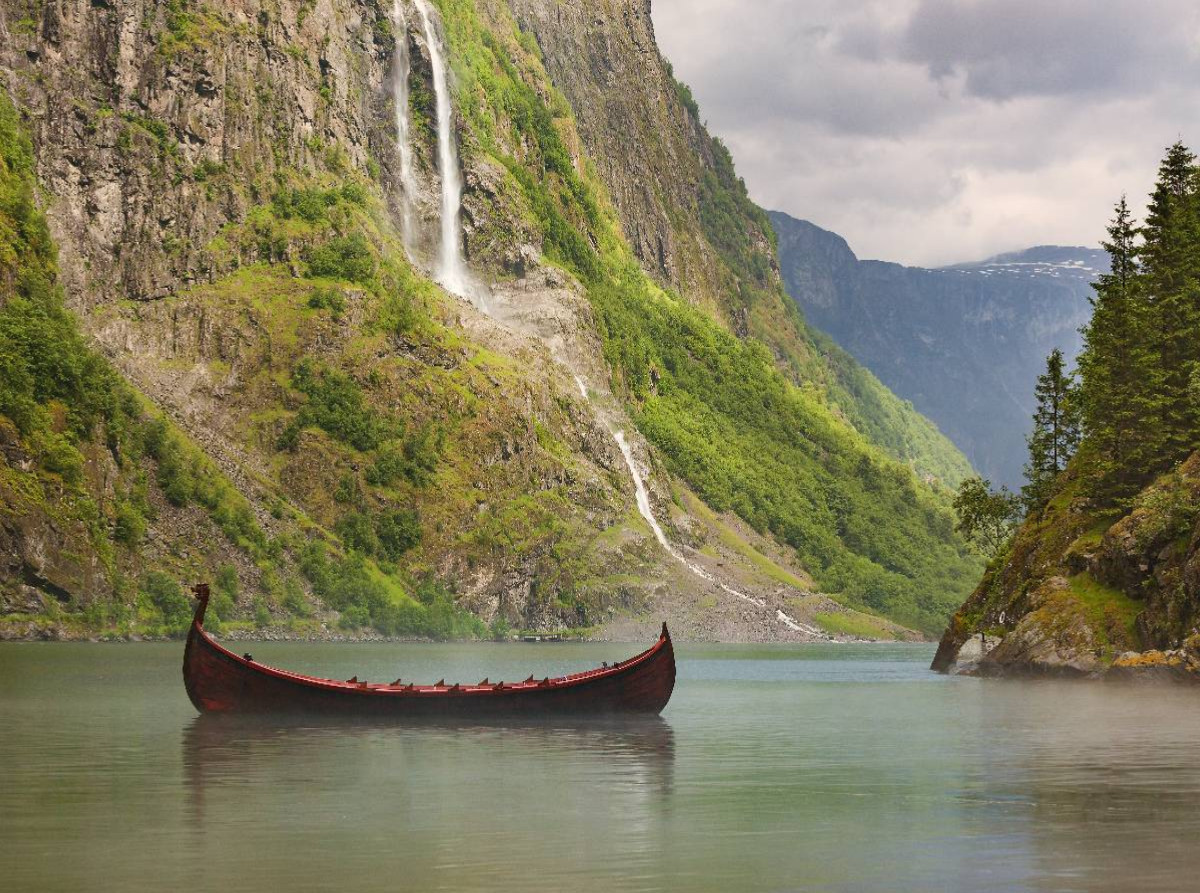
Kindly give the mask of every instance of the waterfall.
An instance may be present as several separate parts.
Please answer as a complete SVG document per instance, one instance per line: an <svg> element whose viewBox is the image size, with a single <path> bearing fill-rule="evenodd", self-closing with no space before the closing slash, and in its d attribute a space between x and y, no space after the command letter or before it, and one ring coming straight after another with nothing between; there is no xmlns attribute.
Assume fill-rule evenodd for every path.
<svg viewBox="0 0 1200 893"><path fill-rule="evenodd" d="M427 0L414 0L421 21L431 59L436 102L438 146L438 164L441 181L441 247L437 276L441 285L449 291L461 297L469 297L470 288L460 245L460 224L462 191L463 187L452 118L452 109L448 81L448 65L444 46L434 24Z"/></svg>
<svg viewBox="0 0 1200 893"><path fill-rule="evenodd" d="M662 547L678 559L689 565L681 556L677 554L667 539L664 532L654 516L647 491L641 474L633 458L631 449L628 444L623 430L616 430L613 434L634 482L637 507L640 513L650 526L655 537Z"/></svg>
<svg viewBox="0 0 1200 893"><path fill-rule="evenodd" d="M760 608L767 608L767 603L763 600L743 593L719 580L704 568L687 558L670 543L655 516L644 481L623 431L608 425L609 430L618 446L635 487L635 498L639 513L648 524L656 539L665 551L695 576L715 585L726 593ZM821 630L799 622L782 610L777 609L773 618L791 630L826 639L831 638ZM586 384L580 375L574 374L575 381L585 402L590 402Z"/></svg>
<svg viewBox="0 0 1200 893"><path fill-rule="evenodd" d="M436 29L427 0L414 0L430 54L436 101L439 175L441 179L441 246L437 275L439 283L450 292L475 302L485 313L490 313L484 286L472 282L463 259L460 240L463 185L453 125L446 49ZM403 0L393 0L392 20L397 33L393 70L393 87L396 135L400 166L404 239L410 251L413 228L412 200L417 191L411 144L408 80L410 65ZM740 592L718 580L704 568L688 559L672 546L654 515L646 487L623 431L605 423L620 449L634 484L638 510L664 550L693 574L717 586L728 594L765 609L765 601ZM774 618L792 630L828 638L820 631L797 622L778 609ZM583 401L590 403L587 384L577 373L574 377Z"/></svg>
<svg viewBox="0 0 1200 893"><path fill-rule="evenodd" d="M402 193L400 199L401 208L402 238L406 248L411 256L414 230L414 217L413 202L418 190L411 145L409 95L410 54L407 33L407 19L402 0L393 0L392 21L395 43L393 58L392 80L396 139Z"/></svg>

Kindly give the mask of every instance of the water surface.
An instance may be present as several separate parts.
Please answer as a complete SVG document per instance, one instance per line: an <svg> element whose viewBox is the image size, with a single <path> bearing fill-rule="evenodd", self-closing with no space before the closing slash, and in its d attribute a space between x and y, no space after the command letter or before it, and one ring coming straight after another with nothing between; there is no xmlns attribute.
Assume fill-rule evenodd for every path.
<svg viewBox="0 0 1200 893"><path fill-rule="evenodd" d="M188 890L837 891L1016 890L1020 891L1194 890L1200 862L1200 694L1188 691L947 679L926 672L933 651L925 646L682 646L676 694L660 722L474 728L255 724L201 721L185 697L179 671L182 645L9 645L0 646L0 816L5 890ZM625 645L259 645L251 647L259 660L334 677L479 680L558 674L627 656L638 648Z"/></svg>

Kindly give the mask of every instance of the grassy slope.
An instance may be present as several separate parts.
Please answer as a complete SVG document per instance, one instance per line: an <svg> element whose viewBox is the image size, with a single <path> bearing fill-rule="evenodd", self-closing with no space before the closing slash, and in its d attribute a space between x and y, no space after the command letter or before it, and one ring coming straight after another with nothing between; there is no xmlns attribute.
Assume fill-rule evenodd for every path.
<svg viewBox="0 0 1200 893"><path fill-rule="evenodd" d="M770 326L799 345L791 351L794 379L781 370L769 348L756 338L738 339L706 312L659 288L639 269L619 234L612 208L587 164L566 148L577 143L570 108L549 83L535 48L514 26L485 28L472 1L443 0L460 100L477 147L512 172L525 193L530 214L545 236L547 255L574 273L585 285L596 311L615 385L643 433L662 452L671 471L682 476L714 509L732 509L756 527L795 548L820 585L851 604L873 609L926 630L935 630L971 584L979 566L956 536L944 492L926 486L892 457L899 443L912 441L914 434L884 420L897 401L860 370L840 376L833 371L839 356L818 360L808 331L794 315L789 326ZM716 240L724 226L734 227L749 203L730 167L713 175L705 190L723 211L707 224ZM768 293L763 258L745 240L735 239L723 249L745 277L759 281L741 290ZM941 457L930 460L950 480L965 471L965 463L947 443ZM874 442L850 422L851 415L872 416L889 435ZM766 313L795 305L770 292L772 300L750 298ZM850 398L847 383L864 388L866 399ZM914 423L915 430L936 440L928 423Z"/></svg>
<svg viewBox="0 0 1200 893"><path fill-rule="evenodd" d="M267 536L245 499L215 465L86 345L56 283L55 254L45 222L34 202L31 151L11 104L0 96L0 379L0 434L6 447L0 487L0 519L14 548L42 537L56 539L60 552L44 568L31 565L5 581L8 604L19 600L19 577L47 573L42 588L62 593L62 600L6 614L5 626L53 625L65 630L119 635L179 633L190 613L176 579L215 578L215 619L264 626L280 615L296 619L301 632L312 609L306 588L359 624L371 622L386 632L442 636L483 634L482 624L455 607L448 594L433 583L399 572L390 561L414 545L395 512L373 514L365 496L350 495L366 546L348 554L345 537L313 523L308 514L281 500L275 505L275 536ZM299 343L295 332L330 309L310 307L316 292L342 302L342 286L353 280L377 300L374 328L411 328L422 323L417 303L428 286L406 277L404 269L379 265L374 246L355 242L362 251L336 252L348 239L325 231L323 245L333 256L320 275L299 283L270 265L250 266L208 288L213 306L225 299L252 313L256 301L280 327L276 347ZM379 425L373 454L398 453L396 480L413 479L424 465L425 431L406 436L353 399L358 385L341 376L344 390L325 401L335 407L314 425L322 438L321 423L343 435L347 424ZM367 217L362 193L341 188L320 196L321 212L302 224L278 204L252 215L241 235L276 243L332 227L330 218L345 214L346 230L362 235ZM156 531L174 540L164 554L146 545ZM237 600L247 583L257 595ZM75 565L96 567L90 576L77 571ZM392 479L381 490L401 486Z"/></svg>
<svg viewBox="0 0 1200 893"><path fill-rule="evenodd" d="M575 582L586 575L592 532L580 528L573 505L579 496L562 483L576 462L565 443L569 407L550 402L536 406L533 419L516 406L526 385L524 372L513 359L493 354L468 341L444 321L440 293L410 269L374 186L361 184L370 197L341 216L335 208L300 220L282 215L274 205L227 229L221 238L236 253L260 238L321 247L363 234L367 261L361 270L324 268L298 282L277 265L259 263L212 287L195 288L180 299L229 316L252 301L268 301L254 322L269 329L270 356L260 358L245 385L242 402L257 409L235 434L248 451L271 455L271 476L280 493L349 546L414 581L434 577L448 551L460 562L532 568L545 588L545 598L576 619L580 614ZM421 538L409 548L389 549L379 522L398 513L412 513ZM390 630L386 613L371 610L354 616ZM319 176L295 174L307 191L337 190L337 185L314 186ZM522 458L498 462L502 450L512 449ZM318 591L339 610L344 598ZM334 294L331 308L321 295ZM350 607L370 607L358 599Z"/></svg>

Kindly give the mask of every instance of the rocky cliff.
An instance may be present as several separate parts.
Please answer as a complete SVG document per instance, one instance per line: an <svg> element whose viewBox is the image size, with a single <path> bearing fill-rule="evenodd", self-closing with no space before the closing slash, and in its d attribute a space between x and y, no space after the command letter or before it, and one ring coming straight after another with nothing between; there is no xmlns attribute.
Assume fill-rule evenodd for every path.
<svg viewBox="0 0 1200 893"><path fill-rule="evenodd" d="M0 6L0 76L33 143L30 177L58 247L57 284L86 337L118 373L109 392L126 407L121 450L96 427L69 434L85 474L68 482L20 428L5 428L3 604L10 632L168 629L169 578L219 577L231 629L287 623L304 634L331 623L401 634L479 634L480 625L636 629L650 611L677 619L691 636L801 637L825 630L898 630L853 611L868 608L931 629L963 592L974 562L951 530L945 490L968 466L928 423L808 328L783 297L770 229L655 47L647 3L442 0L425 30L409 4L359 0L272 2L6 0ZM481 289L473 301L447 294L431 282L440 220L434 39L449 48L455 113L450 122L463 165L462 249ZM677 545L664 550L637 504L631 471L647 478L651 509ZM399 111L411 120L415 180L403 181L395 122ZM628 462L615 434L632 440Z"/></svg>
<svg viewBox="0 0 1200 893"><path fill-rule="evenodd" d="M1043 247L943 269L924 269L858 259L843 239L808 222L772 212L771 219L779 236L780 259L788 291L814 325L825 331L892 389L931 419L964 452L983 477L1017 490L1021 486L1026 458L1025 437L1030 430L1035 379L1053 348L1061 349L1070 363L1081 348L1080 329L1090 317L1091 282L1108 267L1107 257L1099 249Z"/></svg>

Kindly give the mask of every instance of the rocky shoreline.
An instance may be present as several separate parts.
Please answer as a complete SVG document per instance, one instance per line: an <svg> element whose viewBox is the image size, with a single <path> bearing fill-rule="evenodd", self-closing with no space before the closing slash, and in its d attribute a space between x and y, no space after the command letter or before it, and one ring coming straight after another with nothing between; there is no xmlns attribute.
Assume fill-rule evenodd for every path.
<svg viewBox="0 0 1200 893"><path fill-rule="evenodd" d="M1119 509L1099 505L1082 493L1085 483L1070 470L1059 483L1061 491L1043 510L1029 515L1002 554L987 571L975 592L952 618L939 646L932 669L992 676L1120 679L1124 680L1165 679L1200 683L1200 456L1199 452L1149 485L1127 507Z"/></svg>
<svg viewBox="0 0 1200 893"><path fill-rule="evenodd" d="M1153 649L1124 652L1107 664L1090 654L1042 652L1036 655L1024 654L1021 659L1014 659L1012 647L1005 649L1008 639L993 638L989 641L984 635L976 634L968 639L949 663L935 661L935 669L949 674L991 678L1026 679L1088 679L1112 682L1200 684L1200 632L1195 632L1176 649Z"/></svg>

